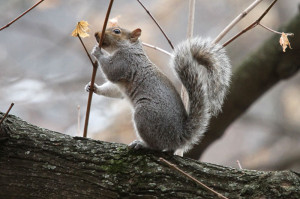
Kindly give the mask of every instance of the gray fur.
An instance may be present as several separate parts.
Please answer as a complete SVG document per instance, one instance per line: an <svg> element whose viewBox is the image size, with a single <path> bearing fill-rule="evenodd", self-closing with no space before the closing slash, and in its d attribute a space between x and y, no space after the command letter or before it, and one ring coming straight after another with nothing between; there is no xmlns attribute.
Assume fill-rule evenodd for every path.
<svg viewBox="0 0 300 199"><path fill-rule="evenodd" d="M170 81L148 58L144 52L140 40L133 43L126 41L120 44L116 50L109 53L102 51L97 47L95 47L92 54L98 59L103 72L108 80L118 86L125 96L131 103L133 107L133 119L138 141L134 141L130 146L136 149L144 147L164 151L189 150L199 139L199 138L205 131L212 114L216 114L220 111L229 83L231 71L228 59L224 51L219 45L215 45L209 41L205 41L199 38L196 38L178 45L174 52L174 56L171 61L172 65L188 92L190 101L188 114L178 93ZM96 89L97 93L102 93Z"/></svg>
<svg viewBox="0 0 300 199"><path fill-rule="evenodd" d="M213 44L211 40L207 39L205 40L198 37L188 40L187 40L178 45L174 51L174 55L171 61L171 64L174 68L181 81L187 90L189 98L189 115L184 127L184 132L183 137L187 140L185 145L180 148L184 151L189 150L193 144L197 143L206 130L206 128L212 115L216 115L220 112L227 91L229 86L231 74L231 66L229 60L221 46L217 44Z"/></svg>

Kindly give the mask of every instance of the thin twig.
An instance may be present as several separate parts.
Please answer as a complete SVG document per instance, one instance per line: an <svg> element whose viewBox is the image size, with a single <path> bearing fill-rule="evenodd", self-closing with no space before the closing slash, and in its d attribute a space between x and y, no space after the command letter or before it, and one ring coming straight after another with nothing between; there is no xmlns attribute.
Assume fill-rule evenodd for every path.
<svg viewBox="0 0 300 199"><path fill-rule="evenodd" d="M14 105L14 103L11 103L10 107L9 108L3 117L0 122L0 126L2 123L5 119Z"/></svg>
<svg viewBox="0 0 300 199"><path fill-rule="evenodd" d="M256 24L254 23L252 24L243 30L239 33L234 36L222 45L224 47L225 47L230 43L243 34L256 26Z"/></svg>
<svg viewBox="0 0 300 199"><path fill-rule="evenodd" d="M277 1L278 0L274 0L265 11L262 15L258 18L257 23L259 23L269 11Z"/></svg>
<svg viewBox="0 0 300 199"><path fill-rule="evenodd" d="M273 1L261 16L253 23L247 27L239 33L234 36L226 42L223 45L223 47L227 46L230 43L243 34L250 30L258 25L263 18L269 11L277 1L278 0L273 0Z"/></svg>
<svg viewBox="0 0 300 199"><path fill-rule="evenodd" d="M16 18L10 22L6 25L0 28L0 32L1 31L6 28L7 28L12 24L18 20L33 9L45 0L41 0L35 4L30 8L24 12Z"/></svg>
<svg viewBox="0 0 300 199"><path fill-rule="evenodd" d="M176 170L187 177L203 187L211 192L215 194L219 197L224 199L228 199L228 198L217 192L207 186L195 178L190 175L184 171L180 169L175 165L164 159L165 158L160 157L159 159L160 161L165 163L166 164L170 167Z"/></svg>
<svg viewBox="0 0 300 199"><path fill-rule="evenodd" d="M81 117L79 116L81 116L80 109L80 105L78 105L77 108L77 136L80 136L81 132L80 134L80 121Z"/></svg>
<svg viewBox="0 0 300 199"><path fill-rule="evenodd" d="M139 3L144 9L152 19L158 27L164 36L166 38L172 49L174 49L174 47L172 43L166 34L158 23L157 21L150 12L140 1L141 0L137 0Z"/></svg>
<svg viewBox="0 0 300 199"><path fill-rule="evenodd" d="M142 42L143 45L147 47L152 48L161 52L170 56L171 56L173 55L169 52L165 50L160 48L147 43Z"/></svg>
<svg viewBox="0 0 300 199"><path fill-rule="evenodd" d="M236 161L240 169L243 169L241 165L239 160Z"/></svg>
<svg viewBox="0 0 300 199"><path fill-rule="evenodd" d="M85 121L83 135L83 137L87 137L88 124L89 120L90 111L92 100L94 85L96 74L98 66L98 62L96 60L93 65L93 69L92 74L90 90L88 97L87 107Z"/></svg>
<svg viewBox="0 0 300 199"><path fill-rule="evenodd" d="M194 25L195 9L195 0L189 0L189 8L188 23L187 37L190 38L192 38L194 29Z"/></svg>
<svg viewBox="0 0 300 199"><path fill-rule="evenodd" d="M193 37L194 24L195 12L195 0L189 0L189 8L188 21L187 38L190 39ZM181 87L181 98L183 102L184 106L187 112L188 110L189 112L189 101L188 94L185 87L182 84Z"/></svg>
<svg viewBox="0 0 300 199"><path fill-rule="evenodd" d="M93 69L91 81L91 85L89 94L88 99L86 114L84 129L84 133L83 136L86 137L87 135L88 126L90 110L92 100L93 92L94 89L93 88L95 80L98 64L99 63L95 61L93 64ZM103 26L101 35L99 44L99 48L101 49L103 41L105 31L109 17L110 13L114 0L110 0L110 2L107 11Z"/></svg>
<svg viewBox="0 0 300 199"><path fill-rule="evenodd" d="M99 48L101 49L103 43L104 37L105 32L106 28L109 18L109 17L111 10L114 0L111 0L108 8L104 22L102 29L101 35L99 43Z"/></svg>
<svg viewBox="0 0 300 199"><path fill-rule="evenodd" d="M93 66L94 64L94 63L88 51L87 50L87 49L81 38L79 34L77 36L81 43L90 61Z"/></svg>
<svg viewBox="0 0 300 199"><path fill-rule="evenodd" d="M234 26L243 18L254 8L260 3L264 0L256 0L249 6L233 20L219 35L215 38L214 43L218 43Z"/></svg>
<svg viewBox="0 0 300 199"><path fill-rule="evenodd" d="M259 25L264 28L272 32L277 34L282 35L282 32L279 32L272 29L260 23L257 25ZM294 34L292 33L284 33L288 36L294 36Z"/></svg>
<svg viewBox="0 0 300 199"><path fill-rule="evenodd" d="M252 24L243 30L239 33L234 36L222 45L224 47L225 47L230 43L243 34L256 26L256 24L254 23Z"/></svg>
<svg viewBox="0 0 300 199"><path fill-rule="evenodd" d="M98 62L96 61L93 62L93 61L88 51L79 34L77 36L79 39L89 59L93 67L92 77L96 76L96 72L98 67ZM87 131L89 118L89 114L91 105L92 95L90 91L89 94L87 107L87 111L85 120L85 124L84 128L83 137L87 137ZM93 89L92 85L91 88L92 89ZM95 84L90 84L93 85ZM95 82L95 79L94 80Z"/></svg>
<svg viewBox="0 0 300 199"><path fill-rule="evenodd" d="M264 28L274 33L281 35L282 33L274 30L261 24L262 23L257 24Z"/></svg>

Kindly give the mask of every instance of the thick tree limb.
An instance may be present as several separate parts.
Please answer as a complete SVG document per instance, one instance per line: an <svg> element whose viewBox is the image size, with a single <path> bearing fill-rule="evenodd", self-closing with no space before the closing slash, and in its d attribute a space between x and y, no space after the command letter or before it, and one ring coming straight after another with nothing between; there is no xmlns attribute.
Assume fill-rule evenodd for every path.
<svg viewBox="0 0 300 199"><path fill-rule="evenodd" d="M247 59L241 66L237 67L235 71L233 71L233 76L228 96L224 104L223 111L218 117L212 119L209 130L204 137L203 141L187 154L187 156L198 160L199 158L207 147L213 142L221 137L228 126L238 118L242 114L261 96L268 90L282 80L288 78L297 73L300 67L300 19L299 13L286 27L282 28L281 32L291 32L295 34L295 37L291 38L291 44L293 49L283 53L279 43L279 36L277 34L263 44L261 48Z"/></svg>
<svg viewBox="0 0 300 199"><path fill-rule="evenodd" d="M158 157L163 157L211 188L229 198L290 198L300 198L300 174L291 171L267 172L234 169L206 163L201 163L194 160L152 151L131 151L126 145L109 143L78 137L73 137L48 130L29 124L14 116L9 115L0 127L0 198L120 198L215 198L215 195L207 191L184 176L160 162ZM0 112L0 119L4 114Z"/></svg>

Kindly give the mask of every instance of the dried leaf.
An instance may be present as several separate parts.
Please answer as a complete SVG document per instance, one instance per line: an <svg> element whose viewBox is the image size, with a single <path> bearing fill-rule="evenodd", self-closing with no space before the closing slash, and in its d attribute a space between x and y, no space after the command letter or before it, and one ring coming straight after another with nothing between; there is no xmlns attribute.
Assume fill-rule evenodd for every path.
<svg viewBox="0 0 300 199"><path fill-rule="evenodd" d="M118 26L118 20L120 17L120 15L117 16L111 19L109 19L107 27L108 25L109 29L110 27L114 27Z"/></svg>
<svg viewBox="0 0 300 199"><path fill-rule="evenodd" d="M287 36L289 36L283 32L282 33L282 34L280 38L279 42L283 49L283 52L287 52L286 51L287 46L289 46L290 49L292 49L289 41Z"/></svg>
<svg viewBox="0 0 300 199"><path fill-rule="evenodd" d="M83 38L87 37L90 35L87 32L90 30L88 26L89 26L88 22L86 21L81 21L79 22L78 22L76 27L73 31L71 35L74 37L77 37L78 35Z"/></svg>

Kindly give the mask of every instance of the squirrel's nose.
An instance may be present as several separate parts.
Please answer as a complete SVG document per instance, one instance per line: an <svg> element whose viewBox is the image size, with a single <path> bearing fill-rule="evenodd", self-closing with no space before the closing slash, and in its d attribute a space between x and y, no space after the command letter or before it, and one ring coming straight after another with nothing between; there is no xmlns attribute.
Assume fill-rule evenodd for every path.
<svg viewBox="0 0 300 199"><path fill-rule="evenodd" d="M100 37L101 33L100 32L96 32L94 35L96 39L96 40L99 44L100 40Z"/></svg>

